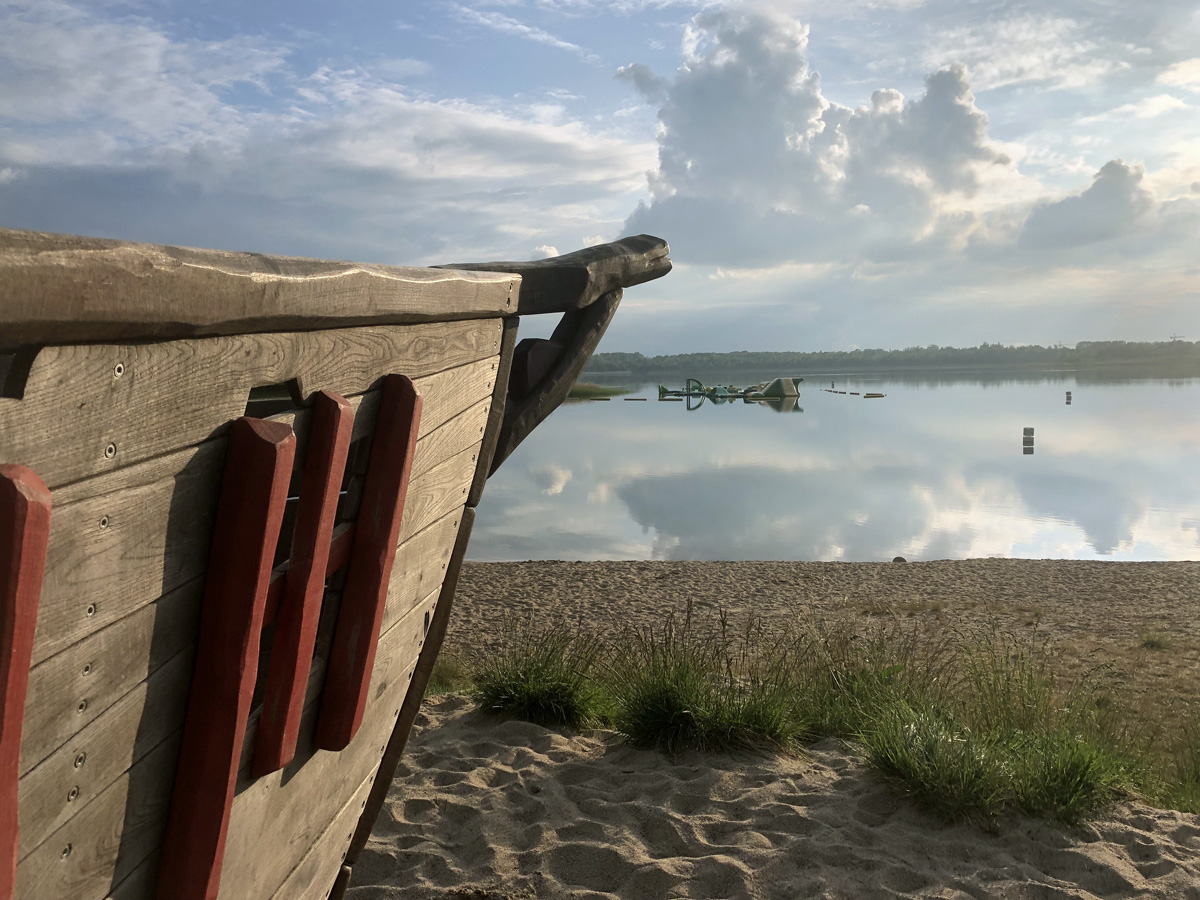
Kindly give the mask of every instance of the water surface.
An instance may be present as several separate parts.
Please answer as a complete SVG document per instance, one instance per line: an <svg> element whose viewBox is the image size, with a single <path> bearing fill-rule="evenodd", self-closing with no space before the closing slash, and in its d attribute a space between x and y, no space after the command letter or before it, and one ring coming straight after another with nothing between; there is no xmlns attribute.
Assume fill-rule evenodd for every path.
<svg viewBox="0 0 1200 900"><path fill-rule="evenodd" d="M659 402L653 382L630 385L646 400L565 404L534 432L491 479L482 501L468 556L477 560L572 559L756 559L878 561L901 555L911 560L1000 556L1006 557L1155 560L1200 559L1200 378L1131 378L1121 373L963 373L808 376L795 411L782 412L739 401L687 410L684 403ZM886 393L882 400L827 392L833 380L837 390ZM748 373L738 383L794 373ZM1023 429L1034 428L1032 454L1023 439Z"/></svg>

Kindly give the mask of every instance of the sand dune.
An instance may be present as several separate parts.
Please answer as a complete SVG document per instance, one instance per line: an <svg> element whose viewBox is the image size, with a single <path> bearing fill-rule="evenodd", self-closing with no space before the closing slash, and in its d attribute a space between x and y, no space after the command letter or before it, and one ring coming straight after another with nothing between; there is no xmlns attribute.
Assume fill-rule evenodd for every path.
<svg viewBox="0 0 1200 900"><path fill-rule="evenodd" d="M465 698L450 696L427 702L372 840L357 866L349 898L455 898L459 900L729 898L962 898L1200 898L1200 820L1195 816L1124 804L1108 819L1069 831L1031 820L1017 823L997 835L969 825L947 826L922 812L835 741L819 743L800 758L688 755L673 762L656 753L628 748L611 732L596 730L576 735L513 720L499 722L475 711Z"/></svg>

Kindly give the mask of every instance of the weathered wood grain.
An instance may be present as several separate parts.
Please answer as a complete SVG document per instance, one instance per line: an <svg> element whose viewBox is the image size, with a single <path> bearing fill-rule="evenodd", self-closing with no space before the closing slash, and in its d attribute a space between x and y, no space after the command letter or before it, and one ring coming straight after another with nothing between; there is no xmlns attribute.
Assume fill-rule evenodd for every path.
<svg viewBox="0 0 1200 900"><path fill-rule="evenodd" d="M22 745L22 774L35 766L72 736L84 729L159 667L192 646L197 634L203 582L197 578L123 619L99 631L32 668L26 704L27 733Z"/></svg>
<svg viewBox="0 0 1200 900"><path fill-rule="evenodd" d="M451 612L459 576L475 517L475 509L464 507L462 520L446 577L441 587L439 598L405 697L381 760L378 771L355 829L355 834L345 858L346 864L353 866L367 841L385 801L420 706L435 662L443 641Z"/></svg>
<svg viewBox="0 0 1200 900"><path fill-rule="evenodd" d="M413 464L412 478L418 478L436 465L463 450L480 442L488 421L491 399L484 398L428 434L419 442Z"/></svg>
<svg viewBox="0 0 1200 900"><path fill-rule="evenodd" d="M338 813L334 820L276 892L272 895L271 900L326 900L341 871L341 862L351 841L356 823L363 807L373 779L373 774L364 781Z"/></svg>
<svg viewBox="0 0 1200 900"><path fill-rule="evenodd" d="M471 487L468 493L467 506L474 508L480 501L486 481L492 469L492 463L505 417L513 354L518 337L519 319L515 317L505 320L500 349L500 354L489 415L480 452L480 464L477 468Z"/></svg>
<svg viewBox="0 0 1200 900"><path fill-rule="evenodd" d="M243 412L251 387L297 379L304 396L322 388L347 396L363 393L385 374L399 371L415 379L490 357L497 352L501 329L499 319L327 331L245 335L133 345L72 345L43 347L34 362L23 399L0 398L0 463L11 462L33 467L51 489L75 480L106 472L200 443L221 433Z"/></svg>
<svg viewBox="0 0 1200 900"><path fill-rule="evenodd" d="M147 678L106 709L98 717L23 776L20 783L21 859L29 855L53 832L75 816L149 751L182 727L192 668L193 654L187 648L149 673ZM404 569L393 578L382 628L386 636L393 625L440 588L459 526L460 515L456 510L416 534L400 547L397 558L404 560ZM161 625L161 639L191 645L197 623L181 624L179 608L188 608L193 619L198 614L201 583L187 586L195 595L187 605L177 597L165 597L157 603L168 608L143 610L140 621L116 624L95 637L101 641L65 658L54 679L68 679L89 660L102 659L98 650L125 644L146 646L140 635L156 621ZM324 660L319 657L310 673L304 706L310 733L323 680ZM247 780L257 733L260 708L249 714L239 771ZM120 672L119 685L130 679L118 659L92 670L80 683L85 685L88 677L104 678L108 672ZM51 678L47 670L56 658L33 672L33 676ZM155 648L156 657L167 648Z"/></svg>
<svg viewBox="0 0 1200 900"><path fill-rule="evenodd" d="M37 849L52 833L81 812L149 752L182 728L193 664L193 655L190 649L167 662L110 707L101 718L82 729L20 780L21 860ZM164 797L169 795L169 783L159 785Z"/></svg>
<svg viewBox="0 0 1200 900"><path fill-rule="evenodd" d="M262 775L285 766L294 754L323 597L334 521L352 431L353 417L349 403L338 395L319 391L315 397L306 461L296 517L282 605L275 619L275 629L268 670L254 760L255 774ZM412 443L416 445L415 428Z"/></svg>
<svg viewBox="0 0 1200 900"><path fill-rule="evenodd" d="M167 816L170 793L163 787L170 784L178 756L180 731L176 736L163 742L55 832L18 865L16 900L46 900L50 898L69 898L73 900L100 900L108 895L109 888L132 875L161 842Z"/></svg>
<svg viewBox="0 0 1200 900"><path fill-rule="evenodd" d="M50 538L38 625L35 635L34 662L41 662L90 634L122 618L204 572L226 440L222 438L55 491L56 511ZM442 434L440 426L466 427L455 413L473 409L492 392L494 359L487 359L414 381L426 401L414 467L417 471L410 489L414 494L430 469L445 461L440 456L466 439L457 432ZM361 422L375 417L373 393L349 399L356 409L355 435ZM271 420L295 424L301 416L278 416ZM307 433L307 409L302 432Z"/></svg>
<svg viewBox="0 0 1200 900"><path fill-rule="evenodd" d="M357 521L335 633L326 669L326 679L317 731L317 746L335 752L347 746L361 724L392 571L399 544L399 536L422 413L422 399L409 377L389 374L384 380L368 469L364 483L364 496Z"/></svg>
<svg viewBox="0 0 1200 900"><path fill-rule="evenodd" d="M287 768L246 784L233 801L220 897L230 900L271 896L321 835L338 812L344 799L375 770L401 705L424 638L424 613L435 608L438 597L434 592L381 637L362 728L348 746L339 753L316 749L308 739L313 733L302 726L302 740L295 759Z"/></svg>
<svg viewBox="0 0 1200 900"><path fill-rule="evenodd" d="M585 308L606 293L646 282L666 275L671 269L668 244L662 239L648 235L638 235L554 257L526 262L512 261L454 264L444 267L462 270L513 272L522 277L517 314L522 315L549 313Z"/></svg>
<svg viewBox="0 0 1200 900"><path fill-rule="evenodd" d="M401 524L400 539L402 543L418 531L460 506L464 504L478 458L480 444L476 443L428 470L421 478L421 491L410 490L404 518Z"/></svg>
<svg viewBox="0 0 1200 900"><path fill-rule="evenodd" d="M295 447L295 435L287 425L243 418L232 427L208 566L195 664L182 741L179 770L171 796L171 814L163 845L163 870L157 895L163 900L211 900L217 893L236 775L256 679L263 611Z"/></svg>
<svg viewBox="0 0 1200 900"><path fill-rule="evenodd" d="M18 802L19 767L29 670L51 520L51 494L34 472L21 466L0 466L0 898L11 898L15 886L19 845Z"/></svg>
<svg viewBox="0 0 1200 900"><path fill-rule="evenodd" d="M262 331L306 330L361 325L488 317L510 314L515 308L520 279L510 274L387 266L185 248L0 229L0 347L26 342L155 339Z"/></svg>
<svg viewBox="0 0 1200 900"><path fill-rule="evenodd" d="M607 328L621 300L621 290L617 289L608 293L584 309L566 312L553 335L553 341L563 345L564 351L530 394L519 398L514 397L510 408L506 408L505 418L492 462L492 473L540 423L564 401Z"/></svg>

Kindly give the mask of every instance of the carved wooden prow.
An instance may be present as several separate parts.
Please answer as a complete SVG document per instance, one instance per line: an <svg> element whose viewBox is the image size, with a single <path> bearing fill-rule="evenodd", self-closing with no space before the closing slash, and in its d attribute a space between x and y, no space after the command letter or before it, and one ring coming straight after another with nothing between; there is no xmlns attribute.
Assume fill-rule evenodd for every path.
<svg viewBox="0 0 1200 900"><path fill-rule="evenodd" d="M645 234L546 259L524 262L499 261L445 266L451 268L520 274L522 281L517 308L518 316L561 311L562 318L549 339L524 339L516 346L512 359L504 418L490 468L493 473L516 448L566 397L604 334L621 300L622 289L661 277L671 270L668 245L662 239Z"/></svg>

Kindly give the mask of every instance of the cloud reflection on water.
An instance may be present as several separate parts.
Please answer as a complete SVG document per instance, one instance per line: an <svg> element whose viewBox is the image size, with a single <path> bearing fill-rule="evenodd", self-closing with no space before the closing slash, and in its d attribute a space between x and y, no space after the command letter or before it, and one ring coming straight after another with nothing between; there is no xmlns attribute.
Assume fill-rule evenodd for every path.
<svg viewBox="0 0 1200 900"><path fill-rule="evenodd" d="M883 390L890 396L873 402L809 389L801 393L805 415L781 416L741 403L687 412L678 404L578 404L558 410L501 468L486 491L469 554L475 559L590 559L605 558L861 560L959 558L986 556L1171 559L1200 557L1200 536L1195 511L1200 505L1200 482L1190 450L1200 443L1200 426L1190 411L1200 407L1200 380L1078 383L1071 379L982 381L840 378L856 390ZM1035 455L1021 456L1022 427L1037 425ZM1074 405L1063 404L1065 389L1074 389Z"/></svg>

